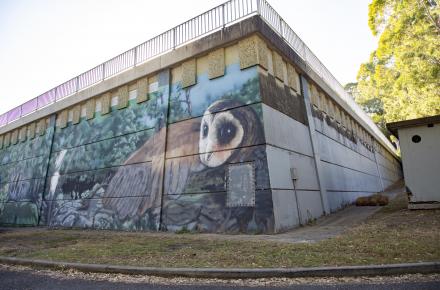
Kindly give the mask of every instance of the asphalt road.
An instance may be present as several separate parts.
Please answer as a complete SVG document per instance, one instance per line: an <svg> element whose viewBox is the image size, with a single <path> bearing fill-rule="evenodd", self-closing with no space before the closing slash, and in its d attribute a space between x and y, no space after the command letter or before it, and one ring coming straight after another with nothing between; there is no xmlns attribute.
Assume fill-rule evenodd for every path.
<svg viewBox="0 0 440 290"><path fill-rule="evenodd" d="M188 290L192 289L197 290L211 289L209 290L232 289L253 289L257 290L262 289L308 289L312 290L325 289L384 289L388 290L393 289L400 290L415 289L419 290L430 289L435 290L440 289L440 281L434 282L407 282L403 283L367 284L368 285L354 284L322 285L297 285L286 287L254 287L232 286L210 285L162 285L135 283L111 282L68 278L70 279L55 278L48 276L39 274L35 274L30 271L15 271L0 269L0 289L4 290L15 289L25 290L48 289L71 289L92 290L103 289L107 290L118 289L125 289L123 290L136 289L174 290L181 289Z"/></svg>

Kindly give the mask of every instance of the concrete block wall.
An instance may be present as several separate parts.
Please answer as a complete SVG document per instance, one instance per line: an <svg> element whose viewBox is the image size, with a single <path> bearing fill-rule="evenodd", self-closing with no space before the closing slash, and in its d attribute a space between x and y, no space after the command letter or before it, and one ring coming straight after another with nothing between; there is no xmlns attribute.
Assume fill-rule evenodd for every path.
<svg viewBox="0 0 440 290"><path fill-rule="evenodd" d="M47 156L43 174L31 173L27 178L41 178L42 184L39 189L32 224L63 227L129 230L163 230L176 231L184 229L201 232L233 232L274 233L274 216L267 163L258 64L260 56L247 49L260 41L254 37L188 60L175 66L129 82L55 113L52 117L52 134L46 133L48 143L40 144ZM2 215L12 220L11 211L1 210ZM8 203L13 195L2 191ZM10 159L10 149L5 150L3 155ZM16 219L11 224L24 224ZM13 214L22 215L18 210Z"/></svg>
<svg viewBox="0 0 440 290"><path fill-rule="evenodd" d="M403 178L402 165L386 150L382 146L378 146L375 152L375 156L377 161L379 171L385 188L393 184L395 181Z"/></svg>
<svg viewBox="0 0 440 290"><path fill-rule="evenodd" d="M273 233L285 231L343 207L360 195L371 194L392 183L400 177L399 163L385 149L374 143L365 131L332 103L330 111L329 98L298 64L277 49L278 43L269 41L264 36L250 32L254 24L262 25L254 18L246 26L239 25L228 28L236 38L224 38L222 33L209 36L210 41L199 40L195 44L169 53L180 56L174 63L162 55L159 62L169 64L165 68L152 59L153 70L146 64L118 75L113 80L81 93L77 103L67 100L56 105L57 110L46 117L45 135L36 141L20 137L25 127L31 133L33 122L0 136L3 141L0 151L0 223L128 230L164 230L175 231ZM24 159L34 160L42 168L39 173L28 173L24 170L10 170L12 163L27 164ZM42 181L33 185L20 186L21 182L33 179ZM31 202L33 209L20 210L17 205Z"/></svg>

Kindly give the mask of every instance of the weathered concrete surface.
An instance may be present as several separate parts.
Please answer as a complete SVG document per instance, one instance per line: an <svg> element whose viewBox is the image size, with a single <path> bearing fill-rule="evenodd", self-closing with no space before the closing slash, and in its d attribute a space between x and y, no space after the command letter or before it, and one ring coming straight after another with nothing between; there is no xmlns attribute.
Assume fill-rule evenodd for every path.
<svg viewBox="0 0 440 290"><path fill-rule="evenodd" d="M337 236L343 233L347 230L363 222L368 218L381 209L381 207L373 206L358 207L353 205L350 205L344 209L326 216L319 218L315 223L289 231L288 232L275 235L226 235L204 234L203 236L219 239L234 240L247 240L258 241L258 240L279 242L288 243L312 243L316 242ZM381 194L387 195L390 199L395 198L398 194L406 191L403 182L400 181L390 189Z"/></svg>
<svg viewBox="0 0 440 290"><path fill-rule="evenodd" d="M319 76L313 74L296 54L260 17L256 16L244 20L170 51L92 86L24 118L20 122L46 114L57 115L57 126L52 153L46 172L45 181L54 190L42 190L43 202L38 223L56 226L107 228L111 225L116 229L156 230L160 228L173 231L184 228L201 232L224 232L272 233L285 231L341 208L354 201L357 196L378 192L381 182L375 175L378 167L369 156L371 150L358 145L337 127L334 140L320 141L319 137L324 127L312 112L308 86L315 89L319 84ZM214 99L222 101L222 106L240 113L244 121L238 124L259 124L251 129L244 142L220 148L219 152L240 148L241 154L231 150L221 165L249 162L258 163L256 176L257 198L252 182L246 183L247 193L255 198L254 203L228 205L228 195L223 167L211 172L218 164L206 164L199 156L204 156L197 138L205 142L199 133L203 116ZM76 103L100 98L101 116L108 113L109 102L118 107L108 117L80 123L80 108ZM219 48L224 49L229 73L211 80L206 76L209 64L208 54ZM127 107L130 85L133 93L132 100L138 97L137 85L144 88L158 79L157 94L152 95L147 103L133 103L131 108ZM215 217L229 218L229 214L213 214L209 209L210 204L216 204L216 211L235 211L240 223L220 223ZM294 66L301 75L301 90L290 85L287 71ZM24 224L21 220L9 218L12 206L8 204L3 224ZM136 170L143 170L145 176L163 176L149 183L137 179ZM138 155L132 160L133 144L142 144L148 154ZM134 190L124 190L116 183L129 184L127 180L140 185ZM180 100L179 82L183 82L182 87L188 86L185 103ZM3 179L13 181L16 176L12 165L7 165L9 170ZM178 142L171 137L186 128L189 139L179 138ZM260 49L264 45L268 58L259 67ZM249 56L252 67L242 68L242 60ZM233 92L237 102L231 104L226 97ZM100 219L93 218L103 208L107 210ZM110 175L112 181L106 190L103 186ZM246 53L247 42L255 53ZM253 89L234 92L239 86ZM169 131L159 129L165 124L170 124ZM75 105L75 110L67 113L64 109ZM15 156L20 156L22 151L14 147ZM190 214L188 218L182 223L181 216ZM194 160L186 155L200 154ZM258 211L258 215L247 214L254 209ZM97 202L82 200L83 195ZM66 118L72 120L72 126L67 126ZM209 95L219 88L224 91ZM247 109L239 109L245 104L250 104ZM13 194L9 194L7 201L13 200ZM196 166L199 161L208 167ZM302 89L306 102L299 94ZM122 220L130 215L130 222ZM132 166L140 161L146 164ZM253 216L259 221L250 222ZM203 208L202 215L195 214ZM299 74L291 74L295 80ZM210 86L208 94L204 86ZM340 98L334 94L330 99ZM22 161L17 157L11 161ZM201 218L205 214L211 218ZM241 219L247 217L246 224ZM108 131L110 135L100 134ZM174 176L180 176L172 182ZM227 229L220 228L227 224Z"/></svg>

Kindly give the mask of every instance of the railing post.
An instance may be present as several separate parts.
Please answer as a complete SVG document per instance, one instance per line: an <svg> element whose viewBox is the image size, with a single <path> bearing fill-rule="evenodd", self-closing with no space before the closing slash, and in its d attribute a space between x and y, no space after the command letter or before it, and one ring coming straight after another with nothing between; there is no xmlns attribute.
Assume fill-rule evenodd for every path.
<svg viewBox="0 0 440 290"><path fill-rule="evenodd" d="M173 51L176 47L177 38L176 31L176 27L175 27L172 29L173 33Z"/></svg>
<svg viewBox="0 0 440 290"><path fill-rule="evenodd" d="M102 65L102 82L105 78L105 66L106 62L105 61Z"/></svg>
<svg viewBox="0 0 440 290"><path fill-rule="evenodd" d="M137 58L137 47L138 49L137 45L134 49L134 56L133 67L136 66Z"/></svg>
<svg viewBox="0 0 440 290"><path fill-rule="evenodd" d="M226 28L225 27L225 4L226 3L222 4L222 29Z"/></svg>
<svg viewBox="0 0 440 290"><path fill-rule="evenodd" d="M282 16L278 16L280 25L280 33L282 38L284 39L283 28L283 21L281 17Z"/></svg>
<svg viewBox="0 0 440 290"><path fill-rule="evenodd" d="M79 88L79 78L77 75L76 80L76 94L78 92Z"/></svg>
<svg viewBox="0 0 440 290"><path fill-rule="evenodd" d="M261 4L260 1L262 0L257 0L257 14L261 15Z"/></svg>

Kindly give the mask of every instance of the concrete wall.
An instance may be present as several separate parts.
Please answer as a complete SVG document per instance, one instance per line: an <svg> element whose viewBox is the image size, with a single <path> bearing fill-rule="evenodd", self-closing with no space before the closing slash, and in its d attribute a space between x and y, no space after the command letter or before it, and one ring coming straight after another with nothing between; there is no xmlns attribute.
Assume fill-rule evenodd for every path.
<svg viewBox="0 0 440 290"><path fill-rule="evenodd" d="M42 149L46 159L26 163L9 174L10 163L24 157L20 153L31 154L32 147L8 143L0 152L4 159L1 180L6 180L2 190L2 223L25 225L30 214L15 210L25 193L16 194L7 184L25 179L40 180L38 188L26 195L35 194L31 223L51 226L129 230L165 230L176 231L185 229L202 232L237 232L274 233L274 218L267 163L258 67L253 64L244 65L240 62L247 56L239 54L240 49L238 43L216 50L207 55L193 58L170 69L163 70L118 87L79 104L58 112L52 116L51 129L45 135L47 143L34 145ZM38 172L26 172L27 167L38 169Z"/></svg>
<svg viewBox="0 0 440 290"><path fill-rule="evenodd" d="M148 102L138 98L142 92L143 81L148 83L148 79L142 79L137 82L119 88L95 99L91 109L93 114L88 115L88 104L73 107L58 114L50 158L42 212L41 224L52 226L136 230L146 230L157 229L160 221L161 182L165 145L164 130L167 118L169 93L169 71L163 71L149 78ZM152 147L146 152L138 150L146 145Z"/></svg>
<svg viewBox="0 0 440 290"><path fill-rule="evenodd" d="M190 230L202 232L234 232L271 233L284 231L336 210L351 202L358 196L376 192L400 178L399 164L392 155L375 143L354 119L340 113L343 109L333 102L331 111L317 99L331 99L296 61L282 53L269 41L260 35L248 33L256 27L248 26L239 28L235 41L219 35L224 45L212 47L208 45L205 52L196 44L180 48L179 61L153 71L147 66L124 73L95 90L85 90L75 103L57 104L56 110L43 119L45 131L31 139L33 125L42 123L37 119L1 136L0 216L2 224L33 225L131 230ZM194 56L186 50L189 46L199 53ZM199 41L204 45L220 42L208 42Z"/></svg>
<svg viewBox="0 0 440 290"><path fill-rule="evenodd" d="M298 85L299 79L297 74L300 70L295 64L267 43L267 64L260 62L260 84L263 103L263 115L267 146L266 147L275 218L275 230L279 232L306 223L327 213L332 212L354 202L357 197L374 194L381 191L402 177L400 163L381 145L342 107L332 100L322 88L305 74L302 74L302 83ZM293 104L294 108L287 104Z"/></svg>

